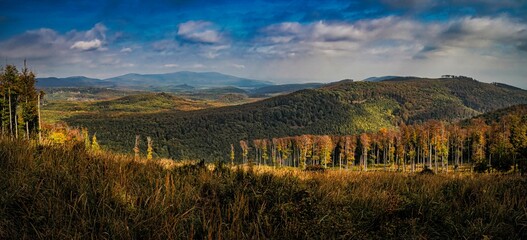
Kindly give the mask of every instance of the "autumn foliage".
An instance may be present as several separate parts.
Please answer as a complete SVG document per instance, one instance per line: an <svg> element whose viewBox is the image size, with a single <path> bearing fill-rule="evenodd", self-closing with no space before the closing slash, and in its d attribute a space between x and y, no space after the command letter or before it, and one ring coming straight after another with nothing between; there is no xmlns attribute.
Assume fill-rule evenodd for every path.
<svg viewBox="0 0 527 240"><path fill-rule="evenodd" d="M475 118L468 121L456 124L450 124L435 120L428 121L422 124L404 125L392 129L382 128L378 132L355 135L336 136L324 135L302 135L298 136L268 139L255 139L252 146L248 146L246 141L240 141L243 163L247 162L250 149L252 153L252 157L258 165L287 166L304 168L308 166L320 165L326 167L335 167L367 171L370 165L382 167L384 171L414 171L426 167L436 172L460 171L460 170L481 172L493 169L501 171L508 171L521 165L524 158L527 144L527 117L520 112L512 112L497 119L487 121L483 118Z"/></svg>

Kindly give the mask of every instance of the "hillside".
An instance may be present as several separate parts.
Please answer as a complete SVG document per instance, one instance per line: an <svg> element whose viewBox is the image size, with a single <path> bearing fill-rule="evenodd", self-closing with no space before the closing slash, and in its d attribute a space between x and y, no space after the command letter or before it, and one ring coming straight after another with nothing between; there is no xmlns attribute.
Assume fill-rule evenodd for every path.
<svg viewBox="0 0 527 240"><path fill-rule="evenodd" d="M127 96L113 100L103 101L97 102L92 104L92 110L99 111L114 111L137 112L148 112L153 111L155 112L165 110L176 110L185 111L201 109L211 107L211 105L204 102L190 100L165 93L146 93L144 94L140 94Z"/></svg>
<svg viewBox="0 0 527 240"><path fill-rule="evenodd" d="M482 114L475 117L473 118L476 118L484 120L486 124L491 124L499 121L505 116L512 114L519 116L527 116L527 104L519 104L521 105L516 105L509 107L500 109ZM471 119L466 119L461 122L461 124L465 125L469 124Z"/></svg>
<svg viewBox="0 0 527 240"><path fill-rule="evenodd" d="M156 151L159 155L177 158L206 158L210 160L225 159L231 143L236 143L242 139L267 138L305 134L347 134L365 131L376 131L382 127L393 127L402 122L409 123L417 123L430 119L454 121L474 116L478 114L517 104L527 104L527 91L500 87L467 79L424 79L408 78L403 80L376 82L359 82L343 81L327 85L319 89L305 90L249 104L187 112L166 112L154 114L137 114L118 117L103 115L82 115L66 119L72 126L86 126L93 132L97 132L101 143L110 149L128 152L133 148L133 139L136 134L154 137Z"/></svg>
<svg viewBox="0 0 527 240"><path fill-rule="evenodd" d="M113 97L100 99L94 98L89 98L71 97L66 100L61 97L55 96L62 93L51 93L52 99L46 101L42 108L42 116L45 122L54 122L63 120L64 118L76 116L80 114L87 114L92 116L99 115L116 115L146 113L158 113L164 111L189 111L227 105L219 101L213 101L193 100L165 93L145 93L112 91L108 92L99 92L96 88L93 92L97 93L93 97L114 96ZM116 93L127 94L126 96L116 97ZM81 94L82 96L92 97L90 94Z"/></svg>

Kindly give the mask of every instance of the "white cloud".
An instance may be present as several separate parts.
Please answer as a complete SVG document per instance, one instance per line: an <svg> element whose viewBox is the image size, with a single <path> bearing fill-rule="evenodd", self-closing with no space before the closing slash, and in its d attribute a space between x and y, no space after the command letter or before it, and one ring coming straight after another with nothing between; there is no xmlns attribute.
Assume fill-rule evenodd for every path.
<svg viewBox="0 0 527 240"><path fill-rule="evenodd" d="M445 22L420 22L399 17L390 16L377 19L363 20L351 23L347 22L329 22L321 21L304 24L287 22L269 26L263 29L255 41L255 46L249 50L258 55L281 58L293 58L323 55L334 57L345 56L350 57L373 58L377 57L405 59L429 57L433 55L442 56L449 56L454 52L465 51L480 52L486 55L496 55L525 51L527 47L527 24L506 17L486 18L460 18Z"/></svg>
<svg viewBox="0 0 527 240"><path fill-rule="evenodd" d="M206 66L202 64L196 63L197 64L192 64L194 65L190 66L190 68L199 69L205 68Z"/></svg>
<svg viewBox="0 0 527 240"><path fill-rule="evenodd" d="M126 47L127 48L122 48L120 51L120 52L125 53L129 53L133 51L132 48Z"/></svg>
<svg viewBox="0 0 527 240"><path fill-rule="evenodd" d="M93 39L95 40L87 41L78 41L73 44L70 48L84 51L90 51L100 49L102 46L102 42L98 39Z"/></svg>
<svg viewBox="0 0 527 240"><path fill-rule="evenodd" d="M132 63L124 63L120 65L121 67L126 68L132 68L136 66L136 64Z"/></svg>
<svg viewBox="0 0 527 240"><path fill-rule="evenodd" d="M245 65L241 64L237 64L233 63L232 66L233 67L239 69L245 69Z"/></svg>
<svg viewBox="0 0 527 240"><path fill-rule="evenodd" d="M102 39L104 42L106 39L106 33L108 29L107 28L104 24L100 23L96 23L93 28L87 31L83 34L85 39Z"/></svg>
<svg viewBox="0 0 527 240"><path fill-rule="evenodd" d="M202 43L213 44L222 41L221 35L218 31L214 29L214 24L210 22L204 21L188 21L178 25L177 35L183 39L189 41L198 43Z"/></svg>
<svg viewBox="0 0 527 240"><path fill-rule="evenodd" d="M172 64L164 64L163 66L166 68L175 68L179 67L179 65L177 64L170 63Z"/></svg>

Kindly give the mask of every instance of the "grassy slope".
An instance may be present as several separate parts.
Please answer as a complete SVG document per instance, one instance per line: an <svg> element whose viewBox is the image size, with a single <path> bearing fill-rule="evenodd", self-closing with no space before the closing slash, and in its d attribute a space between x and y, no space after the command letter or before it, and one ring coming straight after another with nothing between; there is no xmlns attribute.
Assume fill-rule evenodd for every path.
<svg viewBox="0 0 527 240"><path fill-rule="evenodd" d="M172 110L179 111L188 111L216 107L226 105L224 103L200 100L191 100L164 93L129 93L132 94L121 97L113 97L104 98L104 95L98 95L100 99L96 99L84 101L60 100L56 99L48 100L43 107L43 119L47 122L54 122L63 120L64 118L73 117L82 114L98 115L99 114L112 116L135 113L155 113Z"/></svg>
<svg viewBox="0 0 527 240"><path fill-rule="evenodd" d="M154 114L139 114L122 117L106 117L98 115L75 116L66 120L73 126L86 126L93 132L97 132L101 143L110 149L124 151L132 150L135 135L153 136L157 153L163 156L215 159L226 159L231 143L236 143L242 139L265 138L288 136L303 134L349 134L364 131L375 131L382 127L392 127L401 122L416 123L430 119L453 121L474 116L480 113L516 104L527 103L527 91L500 87L465 79L405 79L404 81L364 82L342 82L331 84L317 90L305 90L249 104L188 112L166 112Z"/></svg>
<svg viewBox="0 0 527 240"><path fill-rule="evenodd" d="M71 148L29 145L0 138L0 239L52 239L93 238L138 239L224 238L231 239L279 238L284 239L410 239L414 238L429 239L470 238L527 239L527 216L525 210L527 203L527 180L519 176L507 175L408 175L393 173L367 173L331 171L323 174L273 169L270 173L223 169L214 171L198 166L166 168L154 161L135 161L114 155L88 153L78 146Z"/></svg>

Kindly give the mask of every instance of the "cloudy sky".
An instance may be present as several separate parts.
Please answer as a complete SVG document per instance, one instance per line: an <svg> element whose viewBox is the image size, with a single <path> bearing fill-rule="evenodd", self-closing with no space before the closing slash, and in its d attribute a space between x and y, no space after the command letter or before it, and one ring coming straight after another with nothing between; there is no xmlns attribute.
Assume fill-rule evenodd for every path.
<svg viewBox="0 0 527 240"><path fill-rule="evenodd" d="M25 57L38 76L56 76L61 77L77 75L102 78L128 73L162 73L186 70L197 71L215 71L245 77L282 82L328 82L348 78L359 80L372 76L395 75L438 77L445 74L470 76L485 82L500 81L527 89L527 0L405 0L341 1L333 0L317 1L243 0L237 1L173 0L151 1L142 0L112 1L83 0L71 1L49 0L28 0L24 1L0 0L0 56L3 65L7 63L20 65Z"/></svg>

